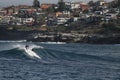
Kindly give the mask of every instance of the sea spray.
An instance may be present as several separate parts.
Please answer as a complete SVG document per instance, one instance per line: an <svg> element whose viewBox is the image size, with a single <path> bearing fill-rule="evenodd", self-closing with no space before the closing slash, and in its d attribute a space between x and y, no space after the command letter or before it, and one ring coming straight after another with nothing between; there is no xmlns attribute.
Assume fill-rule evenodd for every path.
<svg viewBox="0 0 120 80"><path fill-rule="evenodd" d="M43 50L43 47L42 46L38 46L34 44L32 44L28 45L28 48L24 47L27 45L23 44L25 45L18 45L16 46L20 49L24 49L24 50L27 54L29 56L32 58L36 58L41 59L41 58L38 54L33 51L34 48L42 48Z"/></svg>
<svg viewBox="0 0 120 80"><path fill-rule="evenodd" d="M32 58L36 58L41 59L41 58L37 53L32 50L35 48L39 48L43 49L43 47L41 46L36 45L32 43L29 44L29 48L27 49L25 48L26 44L27 43L13 43L15 44L11 43L13 44L8 43L3 45L4 46L3 49L1 45L0 51L12 50L13 49L24 50L25 54L26 55Z"/></svg>

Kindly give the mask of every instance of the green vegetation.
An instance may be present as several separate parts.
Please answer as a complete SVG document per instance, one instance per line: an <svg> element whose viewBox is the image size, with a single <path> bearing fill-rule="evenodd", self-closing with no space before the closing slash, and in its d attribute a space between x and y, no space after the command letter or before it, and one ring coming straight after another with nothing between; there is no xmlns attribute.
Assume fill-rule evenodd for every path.
<svg viewBox="0 0 120 80"><path fill-rule="evenodd" d="M48 26L50 27L43 25L45 26L11 26L7 25L9 26L5 26L3 27L9 30L12 30L25 31L38 30L43 31L54 32L58 33L56 32L69 32L74 31L87 34L105 34L109 35L114 34L120 34L120 25L116 24L118 23L110 22L101 22L100 24L96 25L91 25L85 24L87 25L81 24L78 23L80 22L73 22L75 23L70 23L70 25L66 26L61 25L57 26L51 26L53 27ZM42 20L41 21L42 23Z"/></svg>
<svg viewBox="0 0 120 80"><path fill-rule="evenodd" d="M61 12L65 10L65 2L63 0L59 0L58 5L59 5L58 10L59 11Z"/></svg>
<svg viewBox="0 0 120 80"><path fill-rule="evenodd" d="M15 30L22 31L29 31L35 29L32 27L20 26L16 26L12 28Z"/></svg>
<svg viewBox="0 0 120 80"><path fill-rule="evenodd" d="M12 30L23 31L27 31L36 30L40 28L39 26L31 26L33 27L29 26L3 26L5 27L2 26L1 28L6 28L8 30Z"/></svg>
<svg viewBox="0 0 120 80"><path fill-rule="evenodd" d="M87 33L101 34L117 34L115 33L119 34L120 32L120 26L119 26L114 23L110 22L111 23L104 23L106 22L102 23L99 25L99 27L87 29L84 29L84 32Z"/></svg>
<svg viewBox="0 0 120 80"><path fill-rule="evenodd" d="M38 0L34 0L33 5L34 8L39 8L40 6L40 2Z"/></svg>

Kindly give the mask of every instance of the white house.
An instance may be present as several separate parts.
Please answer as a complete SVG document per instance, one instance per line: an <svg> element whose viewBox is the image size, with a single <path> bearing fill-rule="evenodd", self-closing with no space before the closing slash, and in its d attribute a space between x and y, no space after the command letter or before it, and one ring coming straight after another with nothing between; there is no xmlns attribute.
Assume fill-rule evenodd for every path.
<svg viewBox="0 0 120 80"><path fill-rule="evenodd" d="M71 9L79 9L80 7L81 2L72 2L71 5Z"/></svg>
<svg viewBox="0 0 120 80"><path fill-rule="evenodd" d="M57 19L57 24L60 25L65 23L71 18L66 18L60 17L58 18Z"/></svg>

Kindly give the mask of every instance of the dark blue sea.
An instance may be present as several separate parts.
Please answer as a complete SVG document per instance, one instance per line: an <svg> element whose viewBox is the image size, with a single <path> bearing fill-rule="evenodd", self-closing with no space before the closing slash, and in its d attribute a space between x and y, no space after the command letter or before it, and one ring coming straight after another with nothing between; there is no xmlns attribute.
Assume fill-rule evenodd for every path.
<svg viewBox="0 0 120 80"><path fill-rule="evenodd" d="M118 44L110 45L90 44L68 43L70 44L54 43L38 43L28 42L30 43L22 42L11 42L1 41L0 44L0 80L120 80L120 45ZM29 45L28 50L25 47L26 44Z"/></svg>

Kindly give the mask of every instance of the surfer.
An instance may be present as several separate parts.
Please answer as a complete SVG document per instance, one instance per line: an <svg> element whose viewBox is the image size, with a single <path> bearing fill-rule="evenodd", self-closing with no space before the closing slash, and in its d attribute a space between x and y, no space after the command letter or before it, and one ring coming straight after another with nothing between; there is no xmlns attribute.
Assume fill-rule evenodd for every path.
<svg viewBox="0 0 120 80"><path fill-rule="evenodd" d="M25 48L28 49L29 47L29 45L26 45Z"/></svg>

